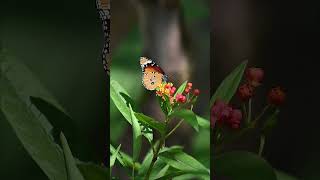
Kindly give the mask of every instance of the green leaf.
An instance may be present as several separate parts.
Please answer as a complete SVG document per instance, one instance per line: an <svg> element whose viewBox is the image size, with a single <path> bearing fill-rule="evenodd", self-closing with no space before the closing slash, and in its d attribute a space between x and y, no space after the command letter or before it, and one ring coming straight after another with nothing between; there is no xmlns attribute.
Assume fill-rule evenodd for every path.
<svg viewBox="0 0 320 180"><path fill-rule="evenodd" d="M277 180L298 180L298 178L294 177L283 172L278 170L275 170L277 178Z"/></svg>
<svg viewBox="0 0 320 180"><path fill-rule="evenodd" d="M230 152L217 156L213 161L213 167L215 171L215 175L219 178L223 177L228 178L235 180L277 180L276 175L272 167L263 159L257 155L249 152L236 151L234 152Z"/></svg>
<svg viewBox="0 0 320 180"><path fill-rule="evenodd" d="M65 160L67 172L68 178L68 180L84 180L84 179L80 171L77 166L74 158L73 157L72 153L70 149L67 141L62 132L60 135L60 137L61 143L63 148Z"/></svg>
<svg viewBox="0 0 320 180"><path fill-rule="evenodd" d="M133 110L134 108L134 102L124 88L116 81L111 79L110 82L110 96L115 105L121 113L125 118L130 125L132 125L131 114L131 112L129 106L130 104ZM153 138L152 132L146 133L143 132L143 135L147 138L149 142L151 142ZM145 127L141 127L141 129L145 129Z"/></svg>
<svg viewBox="0 0 320 180"><path fill-rule="evenodd" d="M280 111L279 109L275 109L273 113L267 118L263 127L263 131L266 135L266 133L270 133L272 129L276 124L277 122L277 118Z"/></svg>
<svg viewBox="0 0 320 180"><path fill-rule="evenodd" d="M174 93L174 98L175 98L177 94L182 94L184 91L186 87L188 81L185 81L177 90L175 94Z"/></svg>
<svg viewBox="0 0 320 180"><path fill-rule="evenodd" d="M210 101L210 107L212 106L217 99L219 99L227 103L228 103L236 92L243 76L245 69L246 69L247 61L245 61L241 64L228 75L222 82L215 92Z"/></svg>
<svg viewBox="0 0 320 180"><path fill-rule="evenodd" d="M196 115L190 110L186 109L182 109L180 110L174 111L173 113L169 115L169 118L177 117L183 119L197 131L199 130L199 126Z"/></svg>
<svg viewBox="0 0 320 180"><path fill-rule="evenodd" d="M125 153L120 151L119 150L117 157L117 159L123 167L130 168L132 168L133 166L133 161L132 157L131 157ZM138 162L135 162L134 165L134 168L137 170L139 170L141 166ZM114 154L116 150L110 143L110 150L111 154Z"/></svg>
<svg viewBox="0 0 320 180"><path fill-rule="evenodd" d="M110 96L112 100L120 112L130 124L132 123L131 120L131 116L129 106L130 102L129 98L124 98L126 97L130 97L128 94L117 81L111 79L110 82Z"/></svg>
<svg viewBox="0 0 320 180"><path fill-rule="evenodd" d="M169 169L170 172L161 177L156 178L156 180L166 180L170 179L177 180L194 179L208 180L210 179L210 175L203 175L203 173L200 173L196 171L185 171L177 170L173 171Z"/></svg>
<svg viewBox="0 0 320 180"><path fill-rule="evenodd" d="M181 151L175 151L167 151L161 152L158 157L174 168L176 168L176 169L188 172L192 172L200 174L205 174L209 175L210 173L210 171L203 165L194 158L191 156Z"/></svg>
<svg viewBox="0 0 320 180"><path fill-rule="evenodd" d="M150 149L146 155L145 154L144 160L143 160L140 168L138 174L139 176L143 177L146 173L152 161L153 153L152 149Z"/></svg>
<svg viewBox="0 0 320 180"><path fill-rule="evenodd" d="M141 147L141 136L142 136L141 132L141 128L139 123L131 107L131 105L129 105L131 114L132 125L133 135L133 160L136 161L137 161L138 158L140 153Z"/></svg>
<svg viewBox="0 0 320 180"><path fill-rule="evenodd" d="M40 97L45 97L50 99L50 95L39 85L37 80L33 79L33 76L30 76L29 71L22 65L16 62L11 63L0 58L0 112L9 123L20 141L29 154L44 172L50 180L67 180L67 174L63 154L61 148L54 142L53 138L50 134L52 127L50 123L43 116L39 116L39 111L33 110L29 99L29 95L36 95ZM51 99L50 102L55 101Z"/></svg>
<svg viewBox="0 0 320 180"><path fill-rule="evenodd" d="M153 129L157 130L160 134L164 134L165 132L165 125L163 123L159 122L152 118L141 113L135 113L136 118L143 124L152 128Z"/></svg>
<svg viewBox="0 0 320 180"><path fill-rule="evenodd" d="M200 116L196 115L196 116L199 126L206 129L210 129L210 121Z"/></svg>
<svg viewBox="0 0 320 180"><path fill-rule="evenodd" d="M30 100L33 105L43 114L48 121L52 123L53 127L51 131L50 132L53 137L57 143L60 142L60 132L65 132L65 136L67 136L72 142L72 140L77 141L76 137L78 133L77 134L77 130L73 127L75 126L72 119L60 109L46 100L40 97L30 97Z"/></svg>
<svg viewBox="0 0 320 180"><path fill-rule="evenodd" d="M110 167L111 169L114 165L120 149L121 147L121 143L117 148L115 152L111 154L113 155L110 157Z"/></svg>
<svg viewBox="0 0 320 180"><path fill-rule="evenodd" d="M100 166L96 164L90 163L79 162L78 161L77 166L86 180L104 180L108 179L109 175L108 173L108 169L106 167Z"/></svg>
<svg viewBox="0 0 320 180"><path fill-rule="evenodd" d="M47 90L36 77L29 69L28 67L21 63L14 57L8 54L0 54L2 57L0 60L0 68L1 76L5 77L11 85L15 92L19 97L24 102L29 105L31 104L30 99L31 96L40 98L51 104L65 114L68 114L58 102ZM40 122L45 128L49 134L52 128L53 128L49 121L45 118L39 118ZM39 113L34 107L33 109L34 113L39 114Z"/></svg>

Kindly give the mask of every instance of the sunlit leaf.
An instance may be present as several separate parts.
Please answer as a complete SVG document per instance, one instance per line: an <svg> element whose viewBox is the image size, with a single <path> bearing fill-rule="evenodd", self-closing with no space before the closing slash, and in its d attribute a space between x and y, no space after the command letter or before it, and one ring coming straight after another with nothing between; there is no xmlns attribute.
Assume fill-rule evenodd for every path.
<svg viewBox="0 0 320 180"><path fill-rule="evenodd" d="M161 134L164 134L165 132L165 125L163 123L159 122L152 118L148 116L141 113L135 113L136 118L143 124L145 124L150 127L156 130Z"/></svg>
<svg viewBox="0 0 320 180"><path fill-rule="evenodd" d="M189 172L193 172L199 174L205 174L209 175L210 173L210 171L203 165L194 158L191 156L181 151L164 151L166 152L161 152L159 155L160 159L161 159L171 166L179 170Z"/></svg>
<svg viewBox="0 0 320 180"><path fill-rule="evenodd" d="M191 110L185 109L181 109L176 111L175 111L171 114L170 114L169 118L177 117L183 119L197 131L199 130L199 127L196 115Z"/></svg>
<svg viewBox="0 0 320 180"><path fill-rule="evenodd" d="M210 129L210 121L200 116L196 115L196 116L199 126L206 129Z"/></svg>
<svg viewBox="0 0 320 180"><path fill-rule="evenodd" d="M131 105L129 105L130 109L132 125L133 135L133 160L136 161L137 161L138 158L140 153L141 147L141 139L142 135L141 132L141 128L137 118L136 117L131 107Z"/></svg>
<svg viewBox="0 0 320 180"><path fill-rule="evenodd" d="M182 94L184 91L186 87L188 81L185 81L176 91L174 95L174 99L175 98L177 94Z"/></svg>
<svg viewBox="0 0 320 180"><path fill-rule="evenodd" d="M133 161L132 157L121 151L119 151L117 155L117 159L119 162L123 167L130 168L130 170L133 166ZM141 166L140 163L136 162L134 164L134 168L138 170L139 170ZM116 150L110 143L110 153L113 154L117 151Z"/></svg>
<svg viewBox="0 0 320 180"><path fill-rule="evenodd" d="M117 148L115 152L111 154L113 155L110 157L110 167L111 169L114 165L120 149L121 147L121 143Z"/></svg>

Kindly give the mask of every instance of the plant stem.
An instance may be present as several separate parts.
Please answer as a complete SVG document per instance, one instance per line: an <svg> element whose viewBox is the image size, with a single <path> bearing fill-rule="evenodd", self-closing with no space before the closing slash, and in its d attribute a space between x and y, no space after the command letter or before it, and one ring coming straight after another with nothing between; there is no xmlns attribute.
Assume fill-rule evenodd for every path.
<svg viewBox="0 0 320 180"><path fill-rule="evenodd" d="M245 103L244 104L243 102L242 107L244 114L244 118L246 121L246 123L248 126L249 122L247 122L248 118L247 120L248 116L247 118L247 111Z"/></svg>
<svg viewBox="0 0 320 180"><path fill-rule="evenodd" d="M135 162L133 161L132 175L133 180L135 179L135 171L134 173L135 169Z"/></svg>
<svg viewBox="0 0 320 180"><path fill-rule="evenodd" d="M255 122L261 118L270 106L271 105L266 105L259 115L255 118L254 122Z"/></svg>
<svg viewBox="0 0 320 180"><path fill-rule="evenodd" d="M147 171L147 173L145 177L145 180L149 180L151 172L155 163L158 158L158 155L160 150L164 143L164 139L161 139L159 144L154 154L153 155L152 161Z"/></svg>
<svg viewBox="0 0 320 180"><path fill-rule="evenodd" d="M180 120L178 124L165 136L165 140L166 139L179 127L183 121L184 120Z"/></svg>
<svg viewBox="0 0 320 180"><path fill-rule="evenodd" d="M250 98L248 102L248 109L247 122L249 124L251 120L252 110L252 99Z"/></svg>
<svg viewBox="0 0 320 180"><path fill-rule="evenodd" d="M260 144L258 154L260 156L262 156L262 153L264 148L265 140L265 135L261 135L260 138Z"/></svg>
<svg viewBox="0 0 320 180"><path fill-rule="evenodd" d="M158 146L153 153L153 156L152 161L147 171L145 178L145 180L149 180L151 173L152 170L154 165L158 158L158 153L159 155L160 150L165 143L165 137L163 136L161 136L160 141ZM168 116L166 116L165 123L166 130L167 130L169 121L170 119L169 120Z"/></svg>

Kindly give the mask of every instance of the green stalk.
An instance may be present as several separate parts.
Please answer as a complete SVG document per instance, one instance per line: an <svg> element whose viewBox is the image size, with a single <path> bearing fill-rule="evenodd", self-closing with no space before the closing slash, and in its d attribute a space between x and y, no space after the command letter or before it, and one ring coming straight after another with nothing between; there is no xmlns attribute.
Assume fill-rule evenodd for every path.
<svg viewBox="0 0 320 180"><path fill-rule="evenodd" d="M248 102L248 112L247 119L247 123L250 124L252 112L252 99L250 98Z"/></svg>
<svg viewBox="0 0 320 180"><path fill-rule="evenodd" d="M263 148L264 150L265 140L265 135L261 135L260 138L260 142L258 154L260 156L262 156Z"/></svg>
<svg viewBox="0 0 320 180"><path fill-rule="evenodd" d="M150 166L149 166L145 177L144 180L149 180L152 170L156 161L157 161L158 157L158 155L162 147L164 146L165 142L165 138L163 135L160 139L159 145L158 146L155 150L153 154L152 162L151 162ZM168 128L168 124L169 120L167 116L165 120L165 125L166 129Z"/></svg>
<svg viewBox="0 0 320 180"><path fill-rule="evenodd" d="M167 139L178 127L182 124L183 120L180 120L178 124L165 136L165 139Z"/></svg>

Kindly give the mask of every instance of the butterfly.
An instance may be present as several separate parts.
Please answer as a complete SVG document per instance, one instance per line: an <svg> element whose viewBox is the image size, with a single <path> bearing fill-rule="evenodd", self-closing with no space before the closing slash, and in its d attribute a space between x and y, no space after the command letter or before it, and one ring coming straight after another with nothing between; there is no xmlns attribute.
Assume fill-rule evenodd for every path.
<svg viewBox="0 0 320 180"><path fill-rule="evenodd" d="M148 90L154 90L160 85L164 82L167 82L168 78L166 74L164 72L160 67L159 65L158 65L152 60L145 57L141 57L140 60L140 67L141 65L143 75L142 76L142 83L144 87Z"/></svg>

